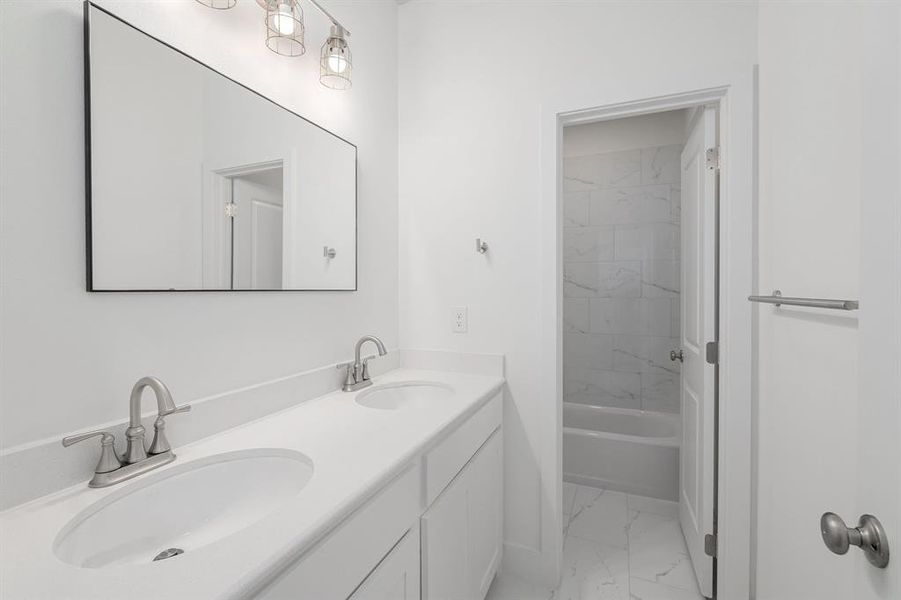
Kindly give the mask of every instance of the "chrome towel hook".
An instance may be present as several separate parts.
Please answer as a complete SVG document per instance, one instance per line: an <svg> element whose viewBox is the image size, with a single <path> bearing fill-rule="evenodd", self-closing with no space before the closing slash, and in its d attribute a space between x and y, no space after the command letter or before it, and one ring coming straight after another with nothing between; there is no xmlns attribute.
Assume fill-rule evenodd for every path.
<svg viewBox="0 0 901 600"><path fill-rule="evenodd" d="M476 251L481 254L485 254L488 250L488 244L480 239L482 238L476 238Z"/></svg>

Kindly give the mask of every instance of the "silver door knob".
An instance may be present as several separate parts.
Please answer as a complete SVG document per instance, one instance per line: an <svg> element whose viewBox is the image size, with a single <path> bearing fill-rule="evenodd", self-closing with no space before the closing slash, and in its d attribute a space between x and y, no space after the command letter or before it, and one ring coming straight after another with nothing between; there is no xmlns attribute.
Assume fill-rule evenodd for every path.
<svg viewBox="0 0 901 600"><path fill-rule="evenodd" d="M889 547L885 532L880 522L876 517L866 514L860 517L859 522L856 528L848 528L843 520L834 513L828 512L822 515L820 522L821 535L827 548L834 553L841 555L845 554L851 545L859 547L863 550L869 562L879 568L885 568L889 563Z"/></svg>
<svg viewBox="0 0 901 600"><path fill-rule="evenodd" d="M675 362L677 359L679 362L683 362L683 352L681 349L677 351L674 350L670 352L670 360Z"/></svg>

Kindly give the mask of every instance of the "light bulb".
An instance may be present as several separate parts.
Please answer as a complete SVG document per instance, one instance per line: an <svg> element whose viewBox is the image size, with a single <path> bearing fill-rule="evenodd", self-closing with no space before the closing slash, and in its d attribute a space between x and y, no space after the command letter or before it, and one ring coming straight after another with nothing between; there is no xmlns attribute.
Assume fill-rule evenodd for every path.
<svg viewBox="0 0 901 600"><path fill-rule="evenodd" d="M287 36L290 36L294 34L295 26L295 22L291 5L286 3L280 3L277 9L277 13L273 18L274 25L279 34Z"/></svg>
<svg viewBox="0 0 901 600"><path fill-rule="evenodd" d="M330 70L335 73L342 73L346 70L347 66L347 62L346 58L339 54L334 54L334 53L329 56L328 61L328 66Z"/></svg>
<svg viewBox="0 0 901 600"><path fill-rule="evenodd" d="M352 55L345 38L346 32L341 25L334 24L329 35L321 49L320 60L320 82L327 87L339 90L348 90L351 86L351 75L353 68Z"/></svg>

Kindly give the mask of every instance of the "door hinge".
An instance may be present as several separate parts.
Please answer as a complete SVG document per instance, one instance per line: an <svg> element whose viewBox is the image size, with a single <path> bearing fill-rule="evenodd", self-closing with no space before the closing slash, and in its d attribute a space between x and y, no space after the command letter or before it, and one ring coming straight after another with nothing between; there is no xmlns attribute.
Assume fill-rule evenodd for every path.
<svg viewBox="0 0 901 600"><path fill-rule="evenodd" d="M713 147L706 150L706 167L709 169L719 169L719 147Z"/></svg>
<svg viewBox="0 0 901 600"><path fill-rule="evenodd" d="M234 218L236 214L236 203L232 202L226 202L225 205L225 216L229 218Z"/></svg>
<svg viewBox="0 0 901 600"><path fill-rule="evenodd" d="M706 534L704 538L704 550L705 554L711 557L716 557L717 553L717 536L713 534Z"/></svg>
<svg viewBox="0 0 901 600"><path fill-rule="evenodd" d="M716 365L718 362L718 342L708 342L706 345L706 362L709 364Z"/></svg>

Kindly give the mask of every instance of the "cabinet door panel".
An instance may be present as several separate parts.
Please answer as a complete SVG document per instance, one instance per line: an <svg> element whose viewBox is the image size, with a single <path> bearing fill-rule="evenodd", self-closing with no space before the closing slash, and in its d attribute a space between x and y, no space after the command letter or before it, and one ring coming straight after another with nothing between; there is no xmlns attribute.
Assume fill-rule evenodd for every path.
<svg viewBox="0 0 901 600"><path fill-rule="evenodd" d="M437 499L422 519L422 580L423 600L476 600L484 598L500 562L502 533L502 437L499 429L494 433Z"/></svg>
<svg viewBox="0 0 901 600"><path fill-rule="evenodd" d="M489 437L501 425L503 412L502 395L498 394L475 414L425 455L424 460L426 468L426 505L430 505L471 459Z"/></svg>
<svg viewBox="0 0 901 600"><path fill-rule="evenodd" d="M468 491L465 485L456 485L459 480L450 485L432 506L422 520L422 572L424 600L467 600L468 587L465 577L467 569Z"/></svg>
<svg viewBox="0 0 901 600"><path fill-rule="evenodd" d="M470 471L469 487L470 585L475 598L484 598L493 579L494 574L499 566L501 557L503 508L502 503L502 440L500 431L483 446L477 461L473 461Z"/></svg>
<svg viewBox="0 0 901 600"><path fill-rule="evenodd" d="M420 535L418 525L409 531L405 535L352 595L349 600L420 600Z"/></svg>

